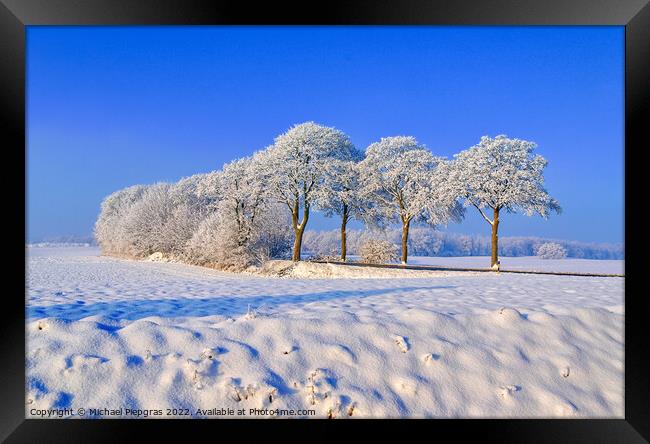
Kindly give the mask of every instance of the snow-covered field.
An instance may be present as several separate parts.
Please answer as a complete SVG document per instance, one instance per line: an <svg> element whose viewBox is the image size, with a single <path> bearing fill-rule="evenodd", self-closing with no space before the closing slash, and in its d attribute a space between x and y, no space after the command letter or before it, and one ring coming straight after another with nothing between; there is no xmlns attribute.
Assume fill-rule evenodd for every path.
<svg viewBox="0 0 650 444"><path fill-rule="evenodd" d="M501 269L506 270L517 270L563 272L593 273L600 274L624 274L624 260L604 260L582 259L569 258L565 259L541 259L537 257L531 256L529 257L500 257ZM475 268L489 268L490 264L490 257L484 256L458 257L417 257L409 258L409 264L416 265L434 265L444 267Z"/></svg>
<svg viewBox="0 0 650 444"><path fill-rule="evenodd" d="M215 417L226 409L245 409L245 414L268 416L277 409L292 409L301 417L623 417L624 278L428 272L404 279L385 274L317 279L313 270L303 278L282 278L220 272L181 264L127 260L99 256L98 248L28 248L27 301L27 370L26 413L32 418L51 408L84 408L87 416L112 416L108 410L99 415L89 409L109 409L116 416L134 417L133 411L158 410L161 415Z"/></svg>

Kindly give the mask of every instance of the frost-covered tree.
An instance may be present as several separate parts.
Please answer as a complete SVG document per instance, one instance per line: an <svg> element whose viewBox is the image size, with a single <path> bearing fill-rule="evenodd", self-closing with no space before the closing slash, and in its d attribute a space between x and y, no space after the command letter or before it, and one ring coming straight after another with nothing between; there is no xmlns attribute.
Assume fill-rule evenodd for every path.
<svg viewBox="0 0 650 444"><path fill-rule="evenodd" d="M188 242L186 248L186 258L190 263L226 269L242 270L252 263L252 258L247 249L247 245L240 245L236 224L234 219L218 212L214 212L203 220Z"/></svg>
<svg viewBox="0 0 650 444"><path fill-rule="evenodd" d="M178 206L182 204L188 205L194 212L202 212L211 207L214 202L218 201L218 197L205 193L201 193L200 189L205 181L213 174L211 173L201 173L186 177L181 179L177 182L171 185L169 192L169 196L172 201L173 205Z"/></svg>
<svg viewBox="0 0 650 444"><path fill-rule="evenodd" d="M410 230L409 235L409 251L416 255L423 256L436 256L442 251L445 244L443 233L430 228L431 227L417 227ZM397 229L390 236L391 239L399 240L400 234Z"/></svg>
<svg viewBox="0 0 650 444"><path fill-rule="evenodd" d="M409 229L412 222L423 222L433 225L443 224L453 219L458 221L462 216L462 208L457 204L455 196L440 184L445 179L436 171L443 158L436 157L413 137L398 136L385 138L368 146L365 159L360 163L363 181L362 193L365 199L372 202L372 208L369 213L373 214L375 221L402 222L401 261L407 263Z"/></svg>
<svg viewBox="0 0 650 444"><path fill-rule="evenodd" d="M168 188L168 197L173 208L162 228L161 235L165 240L161 247L161 252L178 257L183 255L187 243L202 221L212 212L216 210L216 198L208 195L200 195L198 188L201 183L206 180L207 174L198 174L182 179Z"/></svg>
<svg viewBox="0 0 650 444"><path fill-rule="evenodd" d="M264 182L259 156L238 159L226 164L221 171L208 174L198 184L198 194L201 198L210 200L208 207L213 208L216 215L207 218L196 231L186 249L189 258L198 263L210 263L221 267L244 268L254 262L251 244L264 229L263 224L269 222L260 220L260 216L268 207L267 188Z"/></svg>
<svg viewBox="0 0 650 444"><path fill-rule="evenodd" d="M143 257L158 252L166 253L170 251L170 244L174 241L165 237L165 225L172 215L174 210L174 206L169 192L172 185L168 183L157 183L146 188L141 198L132 207L124 219L122 229L128 243L127 254L137 257Z"/></svg>
<svg viewBox="0 0 650 444"><path fill-rule="evenodd" d="M272 258L286 258L290 254L292 239L291 233L286 229L288 222L288 217L282 217L281 209L270 205L257 214L255 224L251 226L249 233L250 239L245 243L241 243L241 234L238 230L237 223L231 214L214 212L209 215L199 226L187 244L186 253L186 260L192 264L205 265L224 269L241 270Z"/></svg>
<svg viewBox="0 0 650 444"><path fill-rule="evenodd" d="M290 222L288 214L280 204L272 202L265 206L263 211L259 213L256 220L256 224L251 234L251 239L249 243L249 248L250 254L255 263L259 264L271 259L288 259L291 255L291 249L294 240L291 231L286 229Z"/></svg>
<svg viewBox="0 0 650 444"><path fill-rule="evenodd" d="M94 234L98 244L104 253L113 254L126 254L128 242L123 227L124 221L134 205L141 199L143 194L148 187L144 185L135 185L117 191L106 197L101 204L101 210L95 225Z"/></svg>
<svg viewBox="0 0 650 444"><path fill-rule="evenodd" d="M206 175L198 174L182 179L174 184L163 183L154 185L129 187L112 194L105 199L95 227L95 234L99 244L104 252L110 254L120 254L137 257L145 256L155 252L159 252L178 257L182 256L186 244L200 223L214 209L211 204L213 197L201 196L197 194L197 185L204 180Z"/></svg>
<svg viewBox="0 0 650 444"><path fill-rule="evenodd" d="M548 242L540 245L537 250L536 253L537 256L543 259L563 259L566 257L567 253L566 249L561 245L557 243L553 242Z"/></svg>
<svg viewBox="0 0 650 444"><path fill-rule="evenodd" d="M340 239L341 244L340 257L342 261L346 260L347 251L346 232L347 224L351 218L363 219L364 211L367 207L367 200L360 194L360 172L358 162L363 158L363 154L355 149L350 149L350 160L344 159L332 159L325 164L325 174L323 186L319 187L316 194L317 207L324 212L328 218L338 214L341 218Z"/></svg>
<svg viewBox="0 0 650 444"><path fill-rule="evenodd" d="M288 208L291 215L291 224L295 235L292 258L293 261L300 261L302 238L317 194L324 182L327 163L334 159L350 160L353 147L348 137L342 132L334 128L319 125L313 122L308 122L291 127L286 133L277 137L274 144L259 155L259 159L265 170L264 180L274 198Z"/></svg>
<svg viewBox="0 0 650 444"><path fill-rule="evenodd" d="M249 243L259 215L265 208L267 201L267 187L263 180L263 169L264 165L260 163L261 156L254 156L239 159L224 165L220 183L221 191L223 195L219 205L219 211L234 222L233 228L236 232L237 242L240 246Z"/></svg>
<svg viewBox="0 0 650 444"><path fill-rule="evenodd" d="M223 171L213 171L211 172L200 176L199 180L197 180L195 187L196 196L204 202L205 202L208 208L214 210L218 205L224 196L222 181L223 175Z"/></svg>
<svg viewBox="0 0 650 444"><path fill-rule="evenodd" d="M367 239L361 243L359 252L363 263L374 264L383 264L395 261L399 258L397 251L396 245L384 239Z"/></svg>
<svg viewBox="0 0 650 444"><path fill-rule="evenodd" d="M562 211L557 201L550 196L544 187L543 171L548 162L540 155L533 155L533 151L536 146L534 142L518 139L511 139L504 135L499 135L494 138L483 136L478 144L456 155L447 172L448 180L446 184L460 197L464 199L465 206L473 205L492 228L491 266L498 269L498 234L500 211L505 210L510 213L521 212L529 216L536 213L547 219L550 211ZM486 209L492 210L492 219L486 213Z"/></svg>

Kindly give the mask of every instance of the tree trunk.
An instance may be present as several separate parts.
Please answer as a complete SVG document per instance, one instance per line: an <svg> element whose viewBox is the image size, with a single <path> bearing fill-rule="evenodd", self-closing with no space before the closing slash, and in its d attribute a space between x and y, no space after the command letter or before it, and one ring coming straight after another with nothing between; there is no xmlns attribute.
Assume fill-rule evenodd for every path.
<svg viewBox="0 0 650 444"><path fill-rule="evenodd" d="M410 222L410 218L409 220L403 221L402 240L402 253L401 260L402 264L406 264L407 262L407 257L408 251L407 246L409 230Z"/></svg>
<svg viewBox="0 0 650 444"><path fill-rule="evenodd" d="M346 204L343 204L343 211L341 227L341 259L344 263L346 260L346 227L348 219L348 208Z"/></svg>
<svg viewBox="0 0 650 444"><path fill-rule="evenodd" d="M492 226L492 242L491 263L491 268L498 270L498 237L499 215L499 208L494 209L494 214Z"/></svg>
<svg viewBox="0 0 650 444"><path fill-rule="evenodd" d="M292 261L296 262L301 260L301 250L302 238L304 230L304 228L300 228L296 230L295 231L295 237L294 244L293 248Z"/></svg>
<svg viewBox="0 0 650 444"><path fill-rule="evenodd" d="M305 205L303 209L303 216L302 221L298 224L297 216L298 204L296 204L294 208L293 216L292 221L295 233L295 237L292 257L292 261L296 262L301 260L301 251L302 239L309 216L310 209L308 205Z"/></svg>

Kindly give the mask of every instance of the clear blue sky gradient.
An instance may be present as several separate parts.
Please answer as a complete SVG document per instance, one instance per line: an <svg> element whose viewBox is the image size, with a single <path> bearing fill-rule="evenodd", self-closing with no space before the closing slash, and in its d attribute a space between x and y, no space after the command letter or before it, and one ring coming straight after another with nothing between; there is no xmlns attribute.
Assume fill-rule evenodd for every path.
<svg viewBox="0 0 650 444"><path fill-rule="evenodd" d="M187 175L219 169L224 163L268 146L274 137L296 123L311 120L343 130L360 149L384 136L413 135L437 155L449 156L478 142L482 135L505 134L538 142L538 152L547 158L546 189L563 204L564 214L547 219L506 214L502 219L501 235L529 235L594 242L623 242L624 217L624 27L100 27L29 27L27 33L27 206L28 240L35 241L50 236L91 233L102 198L117 189L135 184L177 180ZM489 234L489 227L471 207L465 221L445 228L454 232ZM337 228L339 221L319 216L310 220L308 229Z"/></svg>

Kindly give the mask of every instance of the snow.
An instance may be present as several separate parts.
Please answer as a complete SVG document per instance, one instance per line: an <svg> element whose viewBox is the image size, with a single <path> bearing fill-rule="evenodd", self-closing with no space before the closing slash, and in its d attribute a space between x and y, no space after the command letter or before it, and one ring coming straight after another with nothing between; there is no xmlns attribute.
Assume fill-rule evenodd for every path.
<svg viewBox="0 0 650 444"><path fill-rule="evenodd" d="M347 266L339 264L327 263L327 264L307 262L295 262L284 260L272 260L265 263L257 272L260 275L287 278L312 279L375 279L398 278L426 278L448 276L468 276L467 272L449 271L402 270L399 269ZM473 274L478 275L475 271Z"/></svg>
<svg viewBox="0 0 650 444"><path fill-rule="evenodd" d="M570 259L543 259L533 256L523 257L500 257L501 270L517 270L563 272L591 273L604 274L624 274L624 260L616 260ZM409 258L409 265L432 265L444 267L469 268L489 268L490 256L446 257L414 257Z"/></svg>
<svg viewBox="0 0 650 444"><path fill-rule="evenodd" d="M27 417L45 408L123 408L116 416L134 417L123 409L139 410L177 408L177 415L210 416L196 409L313 409L318 417L623 417L624 279L514 274L429 272L398 279L394 273L405 270L382 270L371 276L350 278L330 264L302 264L298 267L311 270L309 279L229 273L177 263L127 260L100 256L98 248L29 248L27 283Z"/></svg>

